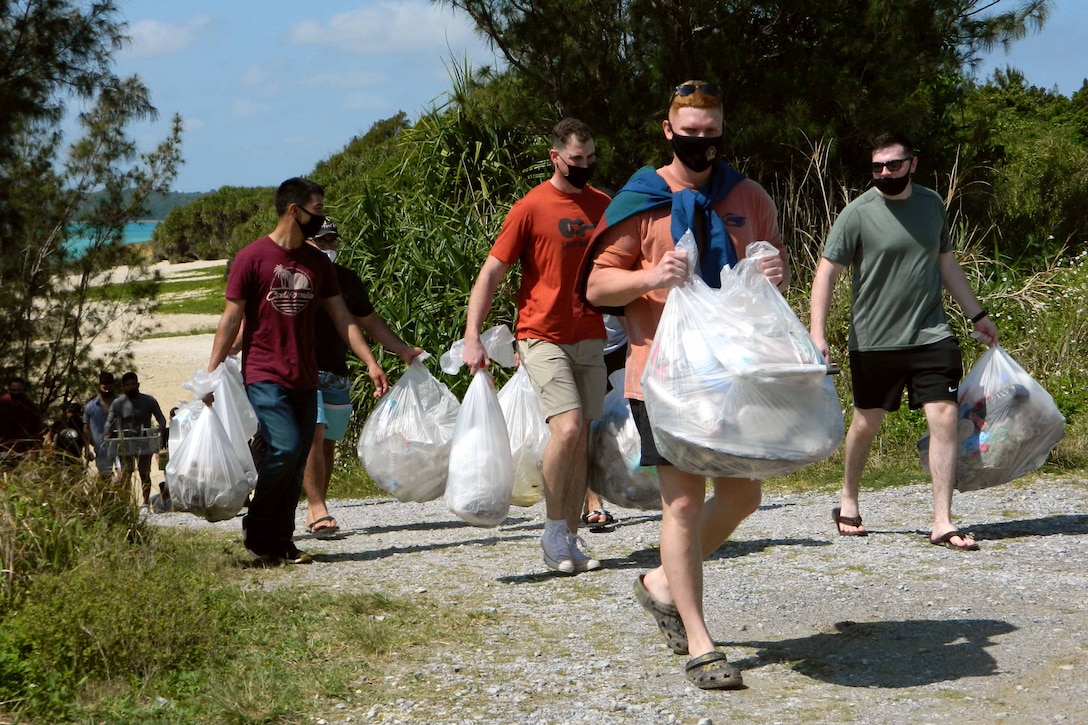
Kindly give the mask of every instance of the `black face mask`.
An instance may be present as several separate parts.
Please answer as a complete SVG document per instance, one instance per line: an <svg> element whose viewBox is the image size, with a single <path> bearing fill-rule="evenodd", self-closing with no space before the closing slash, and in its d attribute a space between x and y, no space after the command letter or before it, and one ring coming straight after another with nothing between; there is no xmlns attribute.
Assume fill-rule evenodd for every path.
<svg viewBox="0 0 1088 725"><path fill-rule="evenodd" d="M901 177L883 177L874 179L873 184L879 191L888 196L897 196L903 193L911 179L912 174L908 173Z"/></svg>
<svg viewBox="0 0 1088 725"><path fill-rule="evenodd" d="M574 187L580 190L584 188L595 172L596 164L594 163L584 167L574 166L567 163L567 172L563 177Z"/></svg>
<svg viewBox="0 0 1088 725"><path fill-rule="evenodd" d="M302 233L304 239L311 238L320 231L326 219L325 215L310 214L310 220L304 224L298 221L296 216L296 221ZM306 211L304 208L302 211Z"/></svg>
<svg viewBox="0 0 1088 725"><path fill-rule="evenodd" d="M673 136L671 140L671 147L678 160L686 167L692 171L698 173L705 171L711 167L715 160L721 156L723 147L723 136L707 137L684 136L673 131Z"/></svg>

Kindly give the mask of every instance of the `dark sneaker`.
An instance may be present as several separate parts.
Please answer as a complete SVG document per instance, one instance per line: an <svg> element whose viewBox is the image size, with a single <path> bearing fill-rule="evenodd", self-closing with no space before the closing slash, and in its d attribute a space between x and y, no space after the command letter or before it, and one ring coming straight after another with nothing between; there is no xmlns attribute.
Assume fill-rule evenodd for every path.
<svg viewBox="0 0 1088 725"><path fill-rule="evenodd" d="M313 559L309 554L299 549L292 543L288 545L281 558L283 563L288 564L305 564L312 563Z"/></svg>
<svg viewBox="0 0 1088 725"><path fill-rule="evenodd" d="M255 559L254 564L269 566L278 565L281 561L281 557L275 554L260 551L247 546L246 551Z"/></svg>

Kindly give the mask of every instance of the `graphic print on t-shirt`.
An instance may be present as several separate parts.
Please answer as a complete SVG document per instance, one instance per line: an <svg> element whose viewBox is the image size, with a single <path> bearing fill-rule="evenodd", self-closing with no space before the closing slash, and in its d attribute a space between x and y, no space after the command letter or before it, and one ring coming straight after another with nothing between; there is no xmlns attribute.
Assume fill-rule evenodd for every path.
<svg viewBox="0 0 1088 725"><path fill-rule="evenodd" d="M562 237L569 239L576 237L587 239L596 226L580 218L576 219L563 218L559 220L558 230Z"/></svg>
<svg viewBox="0 0 1088 725"><path fill-rule="evenodd" d="M312 281L304 268L293 267L289 268L282 265L276 265L273 271L273 278L272 285L266 297L267 301L276 309L282 313L291 316L297 315L315 298Z"/></svg>

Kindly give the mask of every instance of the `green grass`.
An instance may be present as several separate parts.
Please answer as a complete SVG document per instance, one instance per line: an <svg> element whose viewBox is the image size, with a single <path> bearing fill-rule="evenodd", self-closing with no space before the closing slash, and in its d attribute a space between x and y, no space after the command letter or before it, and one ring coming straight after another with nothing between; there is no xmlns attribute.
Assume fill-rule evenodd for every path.
<svg viewBox="0 0 1088 725"><path fill-rule="evenodd" d="M223 310L226 281L226 264L196 270L172 279L164 279L157 282L152 280L119 284L108 284L88 290L88 299L103 301L129 300L146 297L154 287L157 303L156 314L220 314Z"/></svg>
<svg viewBox="0 0 1088 725"><path fill-rule="evenodd" d="M184 277L164 281L161 285L158 297L157 314L219 314L223 311L226 280L226 264L198 270L200 279L191 279Z"/></svg>
<svg viewBox="0 0 1088 725"><path fill-rule="evenodd" d="M338 447L335 468L330 486L329 496L335 498L346 498L351 499L385 497L389 495L372 481L360 464L356 451L358 434L352 436L350 432Z"/></svg>
<svg viewBox="0 0 1088 725"><path fill-rule="evenodd" d="M67 571L36 575L21 606L8 613L0 626L0 712L43 721L174 723L220 723L300 722L343 701L363 708L382 700L382 674L392 651L409 658L413 649L453 631L470 642L483 614L386 596L377 592L340 592L289 585L290 570L249 569L232 537L189 531L156 530L144 545L127 547L115 541L112 551L98 551Z"/></svg>
<svg viewBox="0 0 1088 725"><path fill-rule="evenodd" d="M238 544L238 534L157 528L140 523L135 506L108 483L93 483L43 461L31 461L3 474L0 503L0 722L219 723L309 722L314 714L332 713L337 701L367 707L387 697L381 687L393 655L409 660L426 645L456 631L460 640L475 642L479 623L494 617L467 607L445 608L424 598L401 599L376 591L335 591L296 580L299 568L254 569Z"/></svg>
<svg viewBox="0 0 1088 725"><path fill-rule="evenodd" d="M191 335L212 334L216 331L216 327L212 325L204 327L196 327L186 330L182 335L187 336ZM156 332L143 335L141 339L146 340L153 339L179 337L179 332Z"/></svg>

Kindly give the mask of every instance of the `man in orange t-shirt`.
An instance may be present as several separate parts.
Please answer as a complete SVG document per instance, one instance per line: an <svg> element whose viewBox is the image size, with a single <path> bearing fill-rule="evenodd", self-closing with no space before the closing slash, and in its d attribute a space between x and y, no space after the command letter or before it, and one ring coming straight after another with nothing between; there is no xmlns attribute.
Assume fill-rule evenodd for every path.
<svg viewBox="0 0 1088 725"><path fill-rule="evenodd" d="M595 168L595 140L587 124L569 117L554 126L549 156L554 168L553 175L513 205L473 287L468 304L463 359L473 373L490 363L479 336L499 284L514 262L522 264L515 332L520 363L525 365L552 434L543 456L543 470L546 522L541 542L546 566L567 575L600 568L600 562L585 553L577 531L586 491L589 425L601 413L606 384L603 350L606 333L601 315L575 314L575 276L592 233L608 204L610 197L586 184Z"/></svg>

